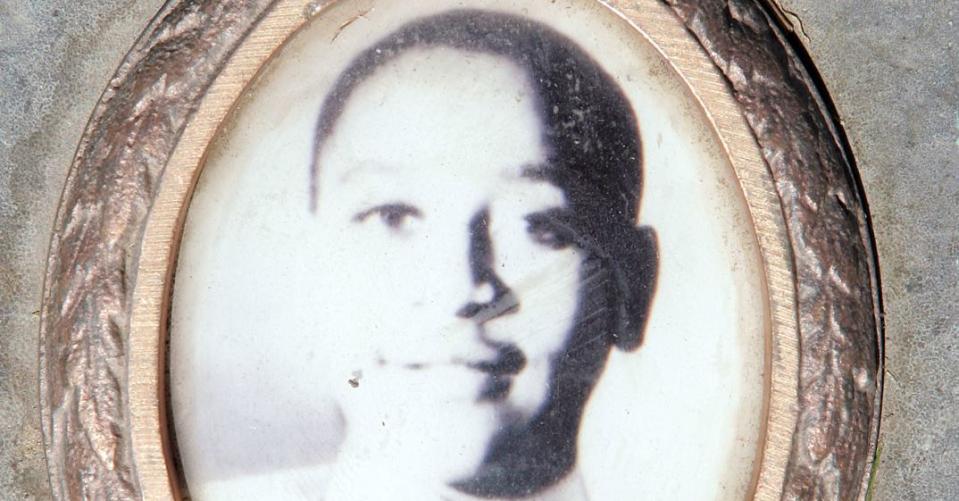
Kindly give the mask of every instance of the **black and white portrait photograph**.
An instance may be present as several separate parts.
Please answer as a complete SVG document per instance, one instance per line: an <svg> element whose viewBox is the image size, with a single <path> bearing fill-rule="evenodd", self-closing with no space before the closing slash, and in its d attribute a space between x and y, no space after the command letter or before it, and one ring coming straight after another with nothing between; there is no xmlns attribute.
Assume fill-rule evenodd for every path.
<svg viewBox="0 0 959 501"><path fill-rule="evenodd" d="M695 95L656 47L616 13L593 1L418 0L411 1L339 1L293 36L262 71L220 131L210 151L188 212L177 262L169 331L170 414L183 479L193 500L524 500L743 499L752 487L762 445L769 324L760 254L749 211L724 146Z"/></svg>

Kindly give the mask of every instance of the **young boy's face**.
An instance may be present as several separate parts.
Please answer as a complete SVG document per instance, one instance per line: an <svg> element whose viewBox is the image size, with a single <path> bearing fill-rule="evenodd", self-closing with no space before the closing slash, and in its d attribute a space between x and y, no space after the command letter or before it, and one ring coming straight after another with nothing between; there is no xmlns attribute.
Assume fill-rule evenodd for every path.
<svg viewBox="0 0 959 501"><path fill-rule="evenodd" d="M507 58L450 49L414 49L382 66L354 89L317 157L316 231L322 235L318 259L331 265L317 278L316 342L334 353L333 379L348 428L395 426L410 434L403 456L417 453L431 458L452 480L469 474L481 461L489 441L507 419L514 424L533 417L547 399L552 361L565 350L576 320L583 252L573 244L567 230L555 225L570 208L564 191L540 175L548 167L542 121L536 107L536 97L525 73Z"/></svg>

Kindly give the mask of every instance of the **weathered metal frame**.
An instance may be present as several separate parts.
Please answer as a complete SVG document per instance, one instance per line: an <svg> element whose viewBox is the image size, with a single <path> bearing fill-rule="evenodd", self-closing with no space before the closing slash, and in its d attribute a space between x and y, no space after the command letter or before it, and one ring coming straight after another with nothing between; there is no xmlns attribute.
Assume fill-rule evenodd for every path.
<svg viewBox="0 0 959 501"><path fill-rule="evenodd" d="M167 277L140 274L142 266L167 269L174 256L185 203L173 208L155 204L159 195L176 183L187 196L198 171L172 176L170 165L198 165L218 123L204 107L216 92L238 95L289 32L270 32L277 16L309 19L329 2L259 0L212 2L172 0L155 17L118 70L91 117L65 186L51 242L41 320L40 395L47 456L54 496L60 499L159 499L176 496L170 452L165 446L162 356ZM678 17L713 64L708 71L725 79L720 91L735 99L749 132L743 142L757 143L771 182L768 190L785 223L779 239L786 245L786 286L767 276L771 290L784 287L781 299L791 298L795 316L776 321L796 324L796 353L772 348L773 372L795 387L782 396L771 395L769 432L781 435L764 446L764 464L776 464L757 477L756 498L851 499L862 496L878 427L880 348L875 261L863 202L838 132L812 79L770 14L752 0L605 2L629 19L642 4L656 3L662 13ZM263 57L238 64L229 61L255 30L261 35ZM682 59L690 47L659 47L669 57ZM166 235L166 245L142 245L156 232ZM184 134L206 121L204 134ZM219 106L229 108L232 98L221 97ZM741 150L726 142L732 157ZM713 114L713 121L738 120Z"/></svg>
<svg viewBox="0 0 959 501"><path fill-rule="evenodd" d="M750 1L726 1L667 0L726 76L764 152L785 211L794 258L799 305L800 338L799 419L783 493L786 499L852 499L865 496L869 470L877 441L881 395L881 325L877 262L864 198L842 136L809 70L770 13Z"/></svg>

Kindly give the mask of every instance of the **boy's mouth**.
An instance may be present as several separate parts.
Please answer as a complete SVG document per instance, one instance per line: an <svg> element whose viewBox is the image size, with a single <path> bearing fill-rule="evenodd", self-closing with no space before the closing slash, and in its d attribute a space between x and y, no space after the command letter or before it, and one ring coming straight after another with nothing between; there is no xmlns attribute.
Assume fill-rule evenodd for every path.
<svg viewBox="0 0 959 501"><path fill-rule="evenodd" d="M527 361L525 356L514 344L502 344L497 346L497 354L492 360L468 363L468 367L484 373L488 376L479 393L478 400L483 401L497 402L505 399L509 392L513 377L525 367Z"/></svg>

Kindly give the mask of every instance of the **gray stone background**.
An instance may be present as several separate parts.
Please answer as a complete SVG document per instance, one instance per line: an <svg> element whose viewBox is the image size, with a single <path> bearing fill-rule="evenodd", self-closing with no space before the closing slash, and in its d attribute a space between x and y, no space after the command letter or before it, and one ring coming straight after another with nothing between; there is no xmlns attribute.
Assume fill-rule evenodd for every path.
<svg viewBox="0 0 959 501"><path fill-rule="evenodd" d="M959 0L780 0L780 5L813 58L834 101L856 157L871 210L879 254L885 310L886 368L878 470L872 487L874 500L959 500L959 214ZM50 497L43 454L37 400L38 313L49 234L68 166L92 109L117 65L162 2L158 0L0 0L0 500L44 500Z"/></svg>

